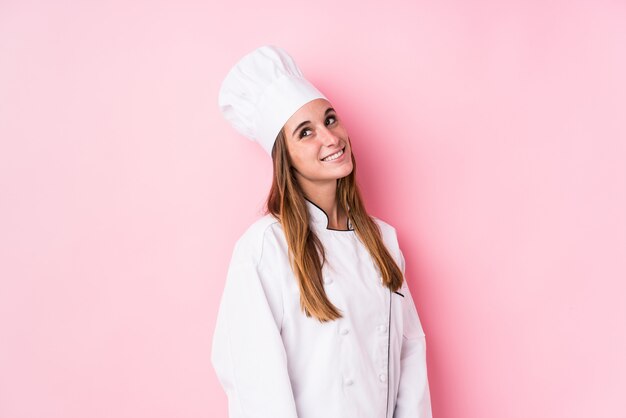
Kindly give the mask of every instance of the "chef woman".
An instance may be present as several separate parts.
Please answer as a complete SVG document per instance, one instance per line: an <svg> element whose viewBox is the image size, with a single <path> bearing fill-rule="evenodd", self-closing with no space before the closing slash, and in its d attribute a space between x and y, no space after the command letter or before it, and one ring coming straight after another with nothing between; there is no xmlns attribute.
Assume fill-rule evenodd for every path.
<svg viewBox="0 0 626 418"><path fill-rule="evenodd" d="M340 114L320 91L305 79L291 56L280 47L265 45L247 54L229 71L219 91L219 106L224 117L237 131L260 144L273 160L273 181L268 197L266 214L247 229L235 244L218 313L212 346L211 361L228 398L230 418L428 418L432 416L426 364L425 337L411 294L404 278L405 264L394 227L379 218L368 215L356 184L356 163L347 129Z"/></svg>

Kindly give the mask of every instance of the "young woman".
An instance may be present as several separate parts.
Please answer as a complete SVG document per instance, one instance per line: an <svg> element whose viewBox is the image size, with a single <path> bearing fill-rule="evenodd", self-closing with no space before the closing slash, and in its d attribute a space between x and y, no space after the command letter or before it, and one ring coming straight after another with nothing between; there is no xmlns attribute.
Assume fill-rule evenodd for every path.
<svg viewBox="0 0 626 418"><path fill-rule="evenodd" d="M432 416L426 366L425 337L411 294L404 278L405 265L394 228L382 220L367 214L356 181L356 164L347 130L337 111L323 94L305 79L293 60L283 49L265 45L242 58L228 74L220 89L220 107L227 120L240 132L259 143L272 156L274 173L267 203L267 214L251 225L235 245L219 309L212 347L212 363L228 397L230 417L307 418L428 418Z"/></svg>

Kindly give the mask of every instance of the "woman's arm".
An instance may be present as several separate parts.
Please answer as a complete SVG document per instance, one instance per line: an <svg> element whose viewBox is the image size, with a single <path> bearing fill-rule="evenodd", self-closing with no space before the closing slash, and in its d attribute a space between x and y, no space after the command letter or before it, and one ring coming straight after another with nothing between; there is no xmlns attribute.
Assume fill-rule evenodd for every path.
<svg viewBox="0 0 626 418"><path fill-rule="evenodd" d="M225 288L221 299L212 346L211 360L218 377L229 399L229 417L297 418L296 408L289 378L285 351L280 334L279 326L282 319L274 316L273 311L282 313L282 308L270 305L280 298L271 298L271 289L266 289L258 271L258 267L249 245L239 241L236 246L229 267Z"/></svg>
<svg viewBox="0 0 626 418"><path fill-rule="evenodd" d="M425 335L423 331L411 293L405 281L400 291L404 296L403 301L403 340L401 350L401 372L399 388L393 418L431 418L432 416L429 387L427 375ZM400 250L401 270L405 274L405 263L403 255Z"/></svg>

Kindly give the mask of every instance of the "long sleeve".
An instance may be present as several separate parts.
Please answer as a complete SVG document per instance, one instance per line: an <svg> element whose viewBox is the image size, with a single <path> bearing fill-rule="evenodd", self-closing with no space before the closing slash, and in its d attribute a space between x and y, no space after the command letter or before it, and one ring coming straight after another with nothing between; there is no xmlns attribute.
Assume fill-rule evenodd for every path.
<svg viewBox="0 0 626 418"><path fill-rule="evenodd" d="M409 288L405 281L401 291L404 295L403 302L403 340L401 350L401 375L394 414L393 418L432 418L430 395L427 373L425 335ZM401 268L404 275L405 269L405 263L403 255L400 250Z"/></svg>
<svg viewBox="0 0 626 418"><path fill-rule="evenodd" d="M264 281L259 272L254 246L247 242L240 240L235 247L229 267L225 286L219 308L212 346L211 361L218 377L228 397L229 413L230 418L298 418L287 367L286 355L280 332L282 308L279 290Z"/></svg>

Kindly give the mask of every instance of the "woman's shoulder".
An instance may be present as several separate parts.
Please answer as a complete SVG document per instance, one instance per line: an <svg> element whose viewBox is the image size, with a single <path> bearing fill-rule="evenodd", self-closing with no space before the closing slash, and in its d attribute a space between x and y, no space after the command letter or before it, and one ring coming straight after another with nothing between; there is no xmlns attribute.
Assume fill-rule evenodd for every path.
<svg viewBox="0 0 626 418"><path fill-rule="evenodd" d="M399 247L397 233L396 228L390 223L380 218L373 216L371 217L379 227L381 232L382 237L385 245L395 253Z"/></svg>
<svg viewBox="0 0 626 418"><path fill-rule="evenodd" d="M252 256L257 262L260 261L264 247L266 247L265 242L273 237L276 237L277 232L282 233L282 228L278 219L271 214L267 214L250 224L240 237L238 239L235 245L235 250L244 251Z"/></svg>
<svg viewBox="0 0 626 418"><path fill-rule="evenodd" d="M249 225L242 235L241 234L240 240L253 240L257 239L265 234L269 228L276 224L280 224L279 220L271 214L266 214Z"/></svg>
<svg viewBox="0 0 626 418"><path fill-rule="evenodd" d="M379 227L383 236L387 235L395 237L396 235L396 228L390 223L380 218L375 216L371 216L371 217L376 223Z"/></svg>

